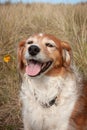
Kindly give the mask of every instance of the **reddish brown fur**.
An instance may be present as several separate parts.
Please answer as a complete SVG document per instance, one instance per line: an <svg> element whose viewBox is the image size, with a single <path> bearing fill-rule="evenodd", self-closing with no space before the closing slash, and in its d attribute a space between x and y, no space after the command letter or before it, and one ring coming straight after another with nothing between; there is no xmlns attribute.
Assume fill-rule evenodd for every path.
<svg viewBox="0 0 87 130"><path fill-rule="evenodd" d="M60 51L61 56L62 56L62 49L63 49L67 50L70 55L71 58L71 49L68 43L64 42L63 42L52 35L48 34L46 34L42 37L47 37L55 42L57 46L59 53ZM69 61L62 61L65 62L60 65L62 66L62 64L65 66L69 66L70 64L71 59L67 60ZM59 57L58 58L58 59L61 63L61 58L63 57ZM54 57L58 56L54 54Z"/></svg>
<svg viewBox="0 0 87 130"><path fill-rule="evenodd" d="M25 41L23 41L19 43L18 50L18 66L20 70L23 70L24 66L24 59L23 52L24 54Z"/></svg>
<svg viewBox="0 0 87 130"><path fill-rule="evenodd" d="M84 83L82 90L82 93L75 105L73 112L71 116L71 119L69 120L73 120L75 124L75 128L77 128L74 130L87 130L87 83Z"/></svg>

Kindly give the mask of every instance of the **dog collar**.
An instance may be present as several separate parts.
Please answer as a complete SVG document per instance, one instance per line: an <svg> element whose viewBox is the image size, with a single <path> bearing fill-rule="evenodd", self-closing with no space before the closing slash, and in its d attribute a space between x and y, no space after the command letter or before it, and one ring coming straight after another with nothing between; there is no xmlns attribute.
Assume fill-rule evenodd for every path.
<svg viewBox="0 0 87 130"><path fill-rule="evenodd" d="M36 101L40 102L38 103L44 108L48 108L54 105L57 105L57 96L53 98L53 99L48 102L45 103L43 102L38 101L38 98L37 97L35 92L34 94Z"/></svg>
<svg viewBox="0 0 87 130"><path fill-rule="evenodd" d="M57 101L56 103L57 97L54 98L47 103L40 104L45 108L48 108L54 105L57 105Z"/></svg>

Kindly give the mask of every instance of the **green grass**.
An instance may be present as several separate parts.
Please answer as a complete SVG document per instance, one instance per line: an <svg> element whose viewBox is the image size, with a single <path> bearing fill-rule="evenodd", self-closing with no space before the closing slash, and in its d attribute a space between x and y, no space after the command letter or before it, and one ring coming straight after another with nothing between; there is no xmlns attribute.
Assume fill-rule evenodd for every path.
<svg viewBox="0 0 87 130"><path fill-rule="evenodd" d="M53 34L54 35L60 39L69 42L72 48L74 57L74 60L79 69L83 74L85 79L87 79L87 3L83 4L71 5L62 5L64 4L57 5L45 4L41 4L37 3L39 4L25 4L27 5L21 4L16 4L12 5L10 4L0 5L0 130L21 130L22 128L21 113L20 109L19 94L20 87L19 83L19 79L17 67L17 47L19 42L24 39L28 38L32 34L41 32ZM11 59L8 63L5 63L3 59L5 55L10 55Z"/></svg>

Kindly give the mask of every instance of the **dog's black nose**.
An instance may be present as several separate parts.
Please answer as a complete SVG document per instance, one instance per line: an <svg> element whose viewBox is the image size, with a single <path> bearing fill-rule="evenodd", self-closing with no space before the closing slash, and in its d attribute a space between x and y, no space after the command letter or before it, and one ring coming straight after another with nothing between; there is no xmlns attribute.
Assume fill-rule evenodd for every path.
<svg viewBox="0 0 87 130"><path fill-rule="evenodd" d="M30 55L35 56L36 55L40 52L40 48L38 46L34 45L30 46L28 50Z"/></svg>

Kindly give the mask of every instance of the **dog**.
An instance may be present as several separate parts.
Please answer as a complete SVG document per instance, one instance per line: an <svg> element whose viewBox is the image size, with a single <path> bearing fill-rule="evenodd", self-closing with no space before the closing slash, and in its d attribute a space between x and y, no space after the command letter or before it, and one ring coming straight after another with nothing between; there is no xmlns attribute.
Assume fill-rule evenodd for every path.
<svg viewBox="0 0 87 130"><path fill-rule="evenodd" d="M58 39L54 36L50 34L45 34L39 33L41 34L36 34L31 36L26 40L20 42L18 46L18 66L22 80L21 90L20 95L22 103L22 111L24 127L24 130L87 130L87 84L83 82L82 78L78 71L78 70L73 63L72 58L73 60L72 51L70 45L66 42L64 42Z"/></svg>

